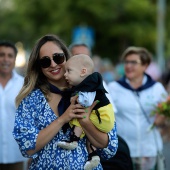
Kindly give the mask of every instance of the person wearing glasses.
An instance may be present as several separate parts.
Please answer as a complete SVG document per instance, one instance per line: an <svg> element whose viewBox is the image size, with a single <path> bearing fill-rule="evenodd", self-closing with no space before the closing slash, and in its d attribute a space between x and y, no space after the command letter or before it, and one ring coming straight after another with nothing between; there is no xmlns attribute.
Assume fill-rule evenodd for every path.
<svg viewBox="0 0 170 170"><path fill-rule="evenodd" d="M93 61L88 55L80 54L79 55L75 55L70 58L69 59L66 63L65 66L66 73L64 75L66 79L66 80L69 84L71 92L72 92L73 96L77 94L78 94L78 97L77 102L86 108L87 107L91 106L94 101L98 100L99 102L93 109L93 110L90 116L90 119L95 126L97 128L101 131L107 133L111 131L115 123L113 108L105 94L106 92L105 88L103 86L102 76L97 72L94 72L94 65ZM79 123L77 119L74 119L69 122L71 127L72 127L72 131L69 142L64 140L60 142L58 142L58 146L63 148L72 150L76 148L78 145L78 141L85 136L84 132ZM100 162L100 159L96 152L96 148L92 146L92 145L87 139L87 149L89 154L88 159L84 167L85 170L89 170L94 168L97 167ZM86 116L83 117L86 118Z"/></svg>
<svg viewBox="0 0 170 170"><path fill-rule="evenodd" d="M167 93L162 84L153 80L150 76L145 73L145 71L150 63L152 57L149 51L142 47L132 47L127 48L122 55L122 59L124 64L125 74L120 80L109 83L108 86L109 87L111 96L116 106L117 110L116 116L117 128L117 133L124 138L127 143L129 147L134 167L135 170L154 170L156 162L157 151L162 151L163 147L163 143L159 131L155 128L148 130L154 122L155 118L154 116L151 116L151 113L155 108L158 103L165 100Z"/></svg>
<svg viewBox="0 0 170 170"><path fill-rule="evenodd" d="M51 169L55 170L62 169L62 170L75 169L82 170L88 158L88 153L86 149L86 137L85 137L78 141L78 147L73 150L67 150L57 146L58 142L64 139L69 141L71 130L68 123L73 119L78 119L80 124L84 131L88 139L97 149L98 154L103 158L108 159L114 155L117 149L117 142L116 127L114 126L112 130L107 134L100 131L92 124L89 118L91 112L97 103L97 101L93 102L92 106L85 108L76 102L78 96L73 97L70 104L70 99L71 95L68 91L64 91L65 88L68 88L68 84L64 77L65 71L65 64L70 56L69 52L65 44L55 35L48 34L40 38L35 45L31 53L23 86L16 100L17 107L13 135L18 144L22 154L26 157L32 158L29 166L29 170ZM99 170L103 168L100 163L94 170ZM87 119L83 119L85 115Z"/></svg>

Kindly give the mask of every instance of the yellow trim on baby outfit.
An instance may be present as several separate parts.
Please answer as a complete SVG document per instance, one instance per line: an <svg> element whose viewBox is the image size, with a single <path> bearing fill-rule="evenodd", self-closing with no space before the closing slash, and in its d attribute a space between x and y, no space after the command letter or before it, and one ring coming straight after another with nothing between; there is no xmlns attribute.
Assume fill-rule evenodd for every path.
<svg viewBox="0 0 170 170"><path fill-rule="evenodd" d="M108 104L108 105L98 108L98 112L100 113L101 122L100 124L97 116L94 109L93 111L92 109L92 112L90 116L90 119L96 128L103 132L107 133L113 128L115 120L115 117L112 104ZM72 127L74 125L80 127L81 127L77 119L73 119L73 120L69 122L70 126ZM85 136L85 135L84 131L80 137L81 138Z"/></svg>

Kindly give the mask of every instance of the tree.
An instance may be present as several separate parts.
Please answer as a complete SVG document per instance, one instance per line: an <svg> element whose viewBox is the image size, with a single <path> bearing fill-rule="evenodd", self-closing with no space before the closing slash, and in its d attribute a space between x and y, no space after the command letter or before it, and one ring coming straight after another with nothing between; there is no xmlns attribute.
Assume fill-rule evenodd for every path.
<svg viewBox="0 0 170 170"><path fill-rule="evenodd" d="M108 57L112 59L113 62L118 61L118 58L126 47L130 45L141 46L148 48L151 52L155 53L156 39L156 4L155 0L141 0L143 1L133 0L95 0L65 0L61 1L53 0L31 0L27 1L19 0L13 0L13 6L9 9L3 10L0 15L0 22L6 18L7 18L3 25L0 26L0 37L3 38L5 37L10 38L15 41L22 41L26 47L32 48L35 41L43 35L49 33L53 33L58 35L69 45L72 39L72 31L75 26L84 25L92 27L95 31L95 45L93 49L93 53L97 53L103 57ZM0 3L2 3L4 0L1 0ZM12 0L5 0L7 1L12 1Z"/></svg>

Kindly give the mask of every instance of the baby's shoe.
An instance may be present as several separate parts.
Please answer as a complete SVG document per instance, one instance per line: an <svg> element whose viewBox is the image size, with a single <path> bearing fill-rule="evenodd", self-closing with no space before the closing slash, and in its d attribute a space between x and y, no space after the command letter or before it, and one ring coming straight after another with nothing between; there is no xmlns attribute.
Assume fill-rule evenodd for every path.
<svg viewBox="0 0 170 170"><path fill-rule="evenodd" d="M84 166L84 170L91 170L99 165L100 161L100 157L97 155L96 151L92 151L94 152L90 153L87 161L85 165Z"/></svg>
<svg viewBox="0 0 170 170"><path fill-rule="evenodd" d="M78 140L79 142L80 138L76 136L74 132L71 132L70 140L69 141L63 140L64 141L59 141L57 145L58 146L64 149L71 150L75 149L78 145Z"/></svg>
<svg viewBox="0 0 170 170"><path fill-rule="evenodd" d="M57 146L58 146L64 149L71 150L75 149L78 145L78 142L76 141L71 141L73 142L69 141L61 141L59 142L58 142Z"/></svg>

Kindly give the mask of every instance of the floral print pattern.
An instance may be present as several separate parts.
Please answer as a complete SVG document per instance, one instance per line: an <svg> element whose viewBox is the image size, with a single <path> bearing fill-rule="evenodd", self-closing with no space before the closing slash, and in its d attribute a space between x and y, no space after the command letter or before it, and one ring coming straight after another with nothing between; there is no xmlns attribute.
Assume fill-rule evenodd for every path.
<svg viewBox="0 0 170 170"><path fill-rule="evenodd" d="M30 156L25 152L31 149L34 149L36 145L36 140L40 131L41 130L46 127L57 118L57 117L50 107L46 99L43 94L39 89L36 89L30 93L21 103L18 108L16 112L15 124L14 126L13 135L19 146L21 152L24 157L32 157L33 159L29 168L29 170L83 170L84 165L88 158L88 153L86 149L86 137L82 138L79 142L77 148L73 150L67 150L57 147L57 142L63 140L69 139L71 129L68 129L64 134L62 128L47 145L34 155ZM109 139L109 143L107 148L102 149L98 149L98 154L103 158L108 159L112 157L116 153L118 145L116 130L116 123L111 132L108 133ZM101 163L94 170L103 170Z"/></svg>

